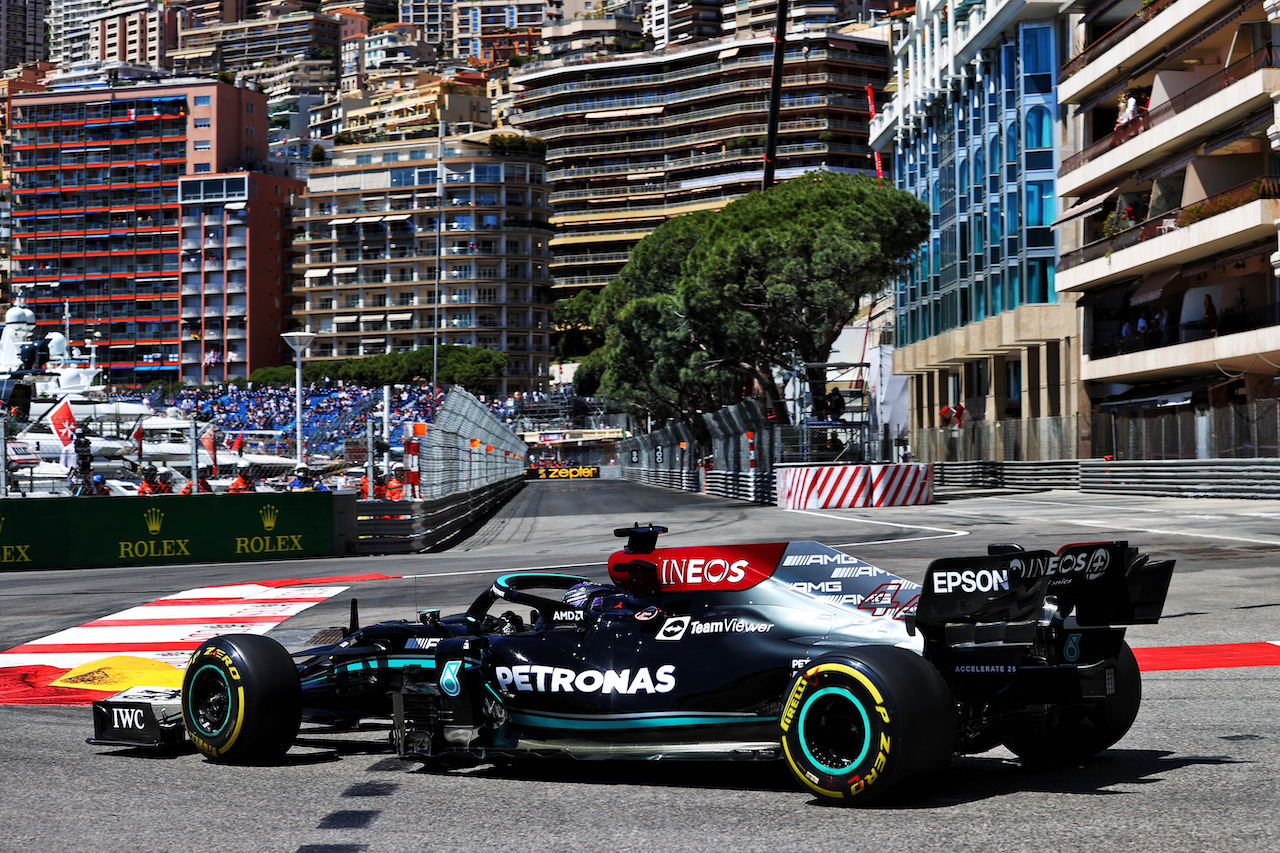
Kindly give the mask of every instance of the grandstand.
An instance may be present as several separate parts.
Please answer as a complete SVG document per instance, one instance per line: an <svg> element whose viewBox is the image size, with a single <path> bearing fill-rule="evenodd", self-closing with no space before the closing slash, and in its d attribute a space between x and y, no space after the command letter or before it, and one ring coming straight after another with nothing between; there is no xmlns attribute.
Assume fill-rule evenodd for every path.
<svg viewBox="0 0 1280 853"><path fill-rule="evenodd" d="M230 385L213 388L183 388L165 402L187 416L213 422L224 434L245 433L247 438L269 432L279 433L273 442L259 442L263 449L286 452L295 433L295 388L262 386L245 388ZM342 454L345 441L364 436L369 418L381 421L384 389L347 383L304 387L303 410L303 436L308 455L336 457ZM484 401L496 418L517 433L535 433L550 430L607 428L609 419L618 419L618 409L598 400L576 396L567 388L550 393L520 393ZM445 391L432 395L430 386L393 386L391 393L391 444L401 443L404 423L432 422L435 408L443 402Z"/></svg>

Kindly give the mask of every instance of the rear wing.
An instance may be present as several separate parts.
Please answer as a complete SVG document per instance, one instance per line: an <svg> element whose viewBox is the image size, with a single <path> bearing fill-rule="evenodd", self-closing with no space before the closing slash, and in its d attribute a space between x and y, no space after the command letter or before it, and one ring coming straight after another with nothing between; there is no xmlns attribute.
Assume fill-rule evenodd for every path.
<svg viewBox="0 0 1280 853"><path fill-rule="evenodd" d="M1031 628L1039 622L1047 598L1053 598L1062 616L1073 615L1080 626L1091 627L1156 623L1161 615L1174 567L1174 560L1152 561L1122 540L1118 542L1071 544L1054 553L1049 551L1024 551L1016 546L992 545L986 557L946 558L933 561L928 568L914 618L907 624L911 631L917 626L926 634L967 624L975 634L988 634L987 641L1020 641L1027 631L1015 629L1015 625Z"/></svg>

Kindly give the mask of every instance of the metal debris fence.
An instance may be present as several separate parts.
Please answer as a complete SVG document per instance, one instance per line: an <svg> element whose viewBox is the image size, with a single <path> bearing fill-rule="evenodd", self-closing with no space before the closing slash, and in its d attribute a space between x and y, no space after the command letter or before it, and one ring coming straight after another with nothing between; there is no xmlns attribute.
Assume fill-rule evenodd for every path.
<svg viewBox="0 0 1280 853"><path fill-rule="evenodd" d="M470 492L510 480L523 478L527 451L525 444L483 404L465 390L455 387L448 394L433 423L429 424L419 448L419 496L425 500L433 500Z"/></svg>
<svg viewBox="0 0 1280 853"><path fill-rule="evenodd" d="M1011 419L1000 421L969 421L961 426L912 430L911 443L917 462L1021 462L1071 459L1158 460L1191 460L1280 458L1280 407L1274 398L1197 410L1189 406L1172 406L1122 412L1032 419Z"/></svg>

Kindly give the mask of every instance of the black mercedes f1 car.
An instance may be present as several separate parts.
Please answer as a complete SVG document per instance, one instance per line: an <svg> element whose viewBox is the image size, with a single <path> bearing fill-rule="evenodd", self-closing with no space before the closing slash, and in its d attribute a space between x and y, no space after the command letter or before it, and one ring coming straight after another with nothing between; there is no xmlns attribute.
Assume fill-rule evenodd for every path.
<svg viewBox="0 0 1280 853"><path fill-rule="evenodd" d="M267 763L289 750L303 721L342 725L390 717L392 745L401 757L449 767L508 757L784 759L800 784L825 799L869 803L912 776L943 767L954 754L981 752L1002 744L1029 762L1079 761L1116 743L1138 714L1142 682L1123 626L1158 621L1172 574L1173 561L1152 561L1123 542L1073 544L1053 553L992 544L984 557L935 559L919 585L816 542L657 549L661 527L638 526L614 531L629 544L609 559L610 584L561 574L515 573L499 577L463 614L420 611L418 619L358 627L355 615L339 642L291 654L265 635L227 635L208 640L192 655L179 696L119 696L95 704L95 744L160 745L187 737L210 760L233 763Z"/></svg>

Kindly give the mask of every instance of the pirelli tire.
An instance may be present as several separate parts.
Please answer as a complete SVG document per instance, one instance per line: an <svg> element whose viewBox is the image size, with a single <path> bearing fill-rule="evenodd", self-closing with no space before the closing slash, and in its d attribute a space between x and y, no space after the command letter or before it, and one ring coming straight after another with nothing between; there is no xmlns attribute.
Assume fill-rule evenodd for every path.
<svg viewBox="0 0 1280 853"><path fill-rule="evenodd" d="M1015 727L1004 739L1005 747L1029 764L1055 766L1082 762L1115 744L1129 731L1137 717L1142 697L1141 675L1136 658L1128 644L1122 642L1115 669L1115 693L1087 707L1056 710L1047 717Z"/></svg>
<svg viewBox="0 0 1280 853"><path fill-rule="evenodd" d="M797 781L805 788L836 804L865 805L886 795L910 777L944 768L953 754L957 733L957 712L951 692L937 669L918 654L896 647L870 646L824 656L808 664L792 681L785 697L779 724L784 757Z"/></svg>
<svg viewBox="0 0 1280 853"><path fill-rule="evenodd" d="M182 686L182 709L184 725L196 749L215 762L234 764L262 764L274 762L286 753L296 737L301 722L302 694L297 670L288 651L272 638L256 635L225 635L205 641L194 653L187 667Z"/></svg>

